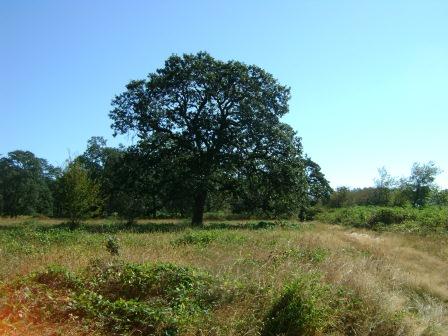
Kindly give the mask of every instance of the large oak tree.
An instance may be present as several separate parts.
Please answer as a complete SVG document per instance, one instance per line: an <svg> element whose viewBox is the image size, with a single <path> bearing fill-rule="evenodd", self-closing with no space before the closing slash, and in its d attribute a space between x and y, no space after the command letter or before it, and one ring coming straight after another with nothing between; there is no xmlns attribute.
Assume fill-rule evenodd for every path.
<svg viewBox="0 0 448 336"><path fill-rule="evenodd" d="M280 118L288 112L289 88L282 85L270 74L259 67L235 61L224 62L215 59L205 52L180 56L174 55L166 60L164 67L149 75L146 80L133 80L126 87L126 91L114 98L110 115L113 122L112 127L116 133L130 133L139 137L141 145L163 154L161 161L172 163L169 170L179 172L179 192L190 192L192 199L192 225L202 225L205 204L210 190L236 180L248 172L268 178L272 176L276 191L288 195L287 199L293 199L296 206L301 200L306 183L304 176L300 140L288 125L281 122ZM282 170L293 172L295 177L281 175Z"/></svg>

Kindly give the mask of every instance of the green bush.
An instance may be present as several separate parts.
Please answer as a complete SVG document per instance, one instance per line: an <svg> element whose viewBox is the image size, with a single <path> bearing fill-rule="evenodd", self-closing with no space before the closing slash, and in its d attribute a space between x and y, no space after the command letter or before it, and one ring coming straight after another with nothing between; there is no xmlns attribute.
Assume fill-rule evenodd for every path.
<svg viewBox="0 0 448 336"><path fill-rule="evenodd" d="M78 313L101 324L104 329L113 334L121 335L126 334L132 334L136 333L145 335L173 335L177 334L179 327L175 317L170 310L165 307L134 300L119 299L112 301L94 292L85 291L75 297L75 306Z"/></svg>
<svg viewBox="0 0 448 336"><path fill-rule="evenodd" d="M109 236L109 237L106 243L106 250L113 256L117 256L120 254L119 251L120 248L118 239L117 238L113 236Z"/></svg>
<svg viewBox="0 0 448 336"><path fill-rule="evenodd" d="M331 323L332 309L330 304L331 300L331 292L329 286L321 282L318 275L312 273L300 276L297 280L286 286L282 294L267 315L262 333L263 336L286 335L315 335L323 332L330 327Z"/></svg>
<svg viewBox="0 0 448 336"><path fill-rule="evenodd" d="M218 225L218 229L200 230L192 230L184 234L171 242L175 245L195 245L203 248L207 246L211 243L216 241L220 243L226 244L233 243L241 243L246 241L246 237L237 233L222 229Z"/></svg>
<svg viewBox="0 0 448 336"><path fill-rule="evenodd" d="M67 289L74 290L80 288L82 285L82 283L75 274L72 273L63 267L55 265L49 267L45 270L41 272L36 273L31 277L36 283L42 284L54 289Z"/></svg>
<svg viewBox="0 0 448 336"><path fill-rule="evenodd" d="M107 334L116 335L174 335L204 320L211 309L224 299L224 293L228 293L221 283L206 273L196 269L174 265L169 263L137 264L116 262L108 264L98 261L91 264L81 275L77 276L61 267L53 266L31 277L32 283L27 285L36 295L33 300L35 308L40 307L42 311L52 311L46 318L62 321L70 315L93 322L90 324L102 328ZM64 297L64 300L53 300L52 297Z"/></svg>
<svg viewBox="0 0 448 336"><path fill-rule="evenodd" d="M338 286L331 286L323 281L317 273L301 274L297 279L285 287L266 316L264 322L264 326L261 332L261 336L271 336L278 335L293 336L302 335L306 336L329 335L367 335L378 336L407 335L409 331L407 326L403 322L403 315L401 311L394 314L384 310L378 303L367 298L346 287Z"/></svg>
<svg viewBox="0 0 448 336"><path fill-rule="evenodd" d="M173 244L178 245L197 245L203 247L207 246L210 243L217 240L219 236L219 232L215 231L208 231L202 230L198 231L194 230L184 234L177 239L173 241Z"/></svg>
<svg viewBox="0 0 448 336"><path fill-rule="evenodd" d="M419 209L413 208L360 206L335 209L329 209L317 215L317 220L333 224L338 224L355 227L375 229L385 229L393 231L401 231L419 233L443 232L447 234L448 228L448 207L444 207L432 206Z"/></svg>
<svg viewBox="0 0 448 336"><path fill-rule="evenodd" d="M182 267L168 263L144 264L137 264L127 263L125 264L119 264L107 265L99 264L91 266L88 271L88 288L110 299L117 299L119 298L141 300L156 299L172 306L186 299L196 303L205 304L215 301L216 296L211 289L214 284L213 278L206 274L198 270L186 267Z"/></svg>
<svg viewBox="0 0 448 336"><path fill-rule="evenodd" d="M406 213L401 209L385 208L381 208L371 214L367 224L368 226L373 227L376 225L381 224L389 225L394 224L399 224L403 222L409 214Z"/></svg>

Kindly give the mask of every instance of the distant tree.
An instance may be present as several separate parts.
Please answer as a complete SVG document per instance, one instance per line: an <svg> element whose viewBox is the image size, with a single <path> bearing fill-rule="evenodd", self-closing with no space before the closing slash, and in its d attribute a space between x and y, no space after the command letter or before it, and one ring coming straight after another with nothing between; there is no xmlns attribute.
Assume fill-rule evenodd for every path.
<svg viewBox="0 0 448 336"><path fill-rule="evenodd" d="M87 147L84 153L76 158L75 161L82 165L86 170L90 179L100 188L100 196L102 200L103 208L106 214L110 214L116 211L116 188L115 183L119 183L115 175L118 173L117 168L120 168L117 162L121 160L124 154L125 149L121 147L117 148L109 147L105 138L98 136L94 136L89 139L87 143Z"/></svg>
<svg viewBox="0 0 448 336"><path fill-rule="evenodd" d="M411 174L409 178L409 187L411 188L413 196L413 206L420 207L426 205L431 189L435 187L434 182L436 177L441 171L434 162L430 161L430 162L422 164L423 163L414 163L412 167Z"/></svg>
<svg viewBox="0 0 448 336"><path fill-rule="evenodd" d="M433 188L430 193L428 202L430 205L447 206L448 206L448 189L442 190L436 189L438 188Z"/></svg>
<svg viewBox="0 0 448 336"><path fill-rule="evenodd" d="M192 225L201 225L208 194L219 187L253 169L263 176L263 180L268 180L282 186L274 195L280 193L288 198L300 197L297 189L306 189L306 180L299 179L288 186L279 171L293 169L297 165L296 154L288 158L296 142L300 142L290 127L280 122L280 118L288 112L289 89L281 85L267 72L256 66L250 66L235 61L223 62L215 59L205 52L194 54L168 57L164 67L149 75L147 80L136 80L129 83L125 92L115 97L110 115L113 121L112 127L116 133L134 133L139 137L140 143L162 152L173 161L172 170L185 178L175 190L190 198L192 205ZM277 164L284 167L273 167Z"/></svg>
<svg viewBox="0 0 448 336"><path fill-rule="evenodd" d="M101 200L99 194L99 186L91 180L86 169L77 161L74 161L69 163L57 182L57 197L59 204L60 215L69 218L70 224L74 227L78 226L82 220L100 213Z"/></svg>
<svg viewBox="0 0 448 336"><path fill-rule="evenodd" d="M325 177L319 165L308 157L305 157L305 168L308 187L308 197L311 205L315 205L319 203L324 203L328 202L333 191L329 184L329 181Z"/></svg>
<svg viewBox="0 0 448 336"><path fill-rule="evenodd" d="M351 192L349 188L344 186L340 187L339 186L333 194L332 194L328 203L330 207L338 208L350 205L353 205L353 202L350 201Z"/></svg>
<svg viewBox="0 0 448 336"><path fill-rule="evenodd" d="M9 153L6 157L0 158L0 209L2 214L11 216L37 214L51 215L53 212L53 199L51 190L55 179L59 171L49 164L46 160L36 157L32 152L18 150Z"/></svg>
<svg viewBox="0 0 448 336"><path fill-rule="evenodd" d="M391 201L391 196L392 190L396 185L396 180L388 172L385 167L378 168L378 177L374 179L374 184L376 189L375 192L374 199L372 200L372 204L377 205L388 205Z"/></svg>
<svg viewBox="0 0 448 336"><path fill-rule="evenodd" d="M87 144L87 148L85 152L81 155L76 158L76 161L80 162L88 171L91 178L97 181L101 179L106 160L107 160L108 152L115 149L107 147L107 141L104 137L98 136L93 136L88 140Z"/></svg>

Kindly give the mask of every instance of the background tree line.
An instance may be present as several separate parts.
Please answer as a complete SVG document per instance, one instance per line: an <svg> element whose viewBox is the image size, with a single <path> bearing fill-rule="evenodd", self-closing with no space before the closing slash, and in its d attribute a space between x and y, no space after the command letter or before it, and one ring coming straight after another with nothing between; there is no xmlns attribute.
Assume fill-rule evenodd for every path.
<svg viewBox="0 0 448 336"><path fill-rule="evenodd" d="M429 205L448 206L448 190L444 190L438 187L434 182L436 177L441 171L433 161L426 163L414 163L411 169L410 176L399 178L391 176L384 167L378 170L378 176L374 181L374 187L349 189L348 187L338 187L328 200L326 204L330 207L336 208L359 205L366 206L387 206L410 207L421 208Z"/></svg>
<svg viewBox="0 0 448 336"><path fill-rule="evenodd" d="M88 142L86 152L67 162L65 167L54 167L44 159L36 157L32 152L18 150L0 158L0 212L1 216L40 215L70 219L74 224L86 218L117 215L130 223L137 218L148 218L192 215L190 182L188 169L172 162L172 157L163 156L158 152L139 146L113 148L107 146L106 140L101 137L92 137ZM274 167L271 170L231 176L222 175L214 177L220 180L221 186L211 190L205 205L205 212L221 212L253 216L279 217L284 216L303 216L308 207L329 200L332 191L318 164L307 157L302 157L298 162L298 167L290 167L291 171ZM292 182L295 189L289 189Z"/></svg>

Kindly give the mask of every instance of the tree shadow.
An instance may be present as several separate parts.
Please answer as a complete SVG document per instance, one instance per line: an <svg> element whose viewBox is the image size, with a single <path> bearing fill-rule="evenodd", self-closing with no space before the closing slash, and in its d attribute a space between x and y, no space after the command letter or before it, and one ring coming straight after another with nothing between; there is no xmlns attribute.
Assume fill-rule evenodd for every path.
<svg viewBox="0 0 448 336"><path fill-rule="evenodd" d="M251 230L272 229L278 226L274 222L266 221L258 221L260 222L250 223L227 223L223 222L219 223L210 223L205 226L204 229L211 230L217 229L238 230Z"/></svg>
<svg viewBox="0 0 448 336"><path fill-rule="evenodd" d="M20 225L1 225L0 223L0 231L12 231L20 229Z"/></svg>
<svg viewBox="0 0 448 336"><path fill-rule="evenodd" d="M197 227L191 226L188 222L180 223L161 223L153 222L128 224L119 222L113 223L82 223L76 226L68 222L63 222L53 225L38 224L26 225L20 224L8 225L0 224L0 231L13 231L17 230L30 229L42 232L53 232L58 230L75 232L80 231L91 233L105 233L114 234L122 232L127 233L159 233L180 232L189 229L216 230L267 230L279 227L288 228L298 228L303 225L296 223L289 223L286 225L280 225L272 221L257 221L259 222L245 223L213 222L207 223L202 227Z"/></svg>
<svg viewBox="0 0 448 336"><path fill-rule="evenodd" d="M182 223L155 223L151 222L147 223L138 223L133 224L119 223L107 223L103 224L97 223L93 224L89 223L82 223L74 227L71 223L67 222L62 223L58 224L51 227L44 227L43 229L51 230L58 229L72 231L82 231L90 233L109 233L113 234L122 232L131 233L144 233L167 232L175 232L184 230L189 226Z"/></svg>

